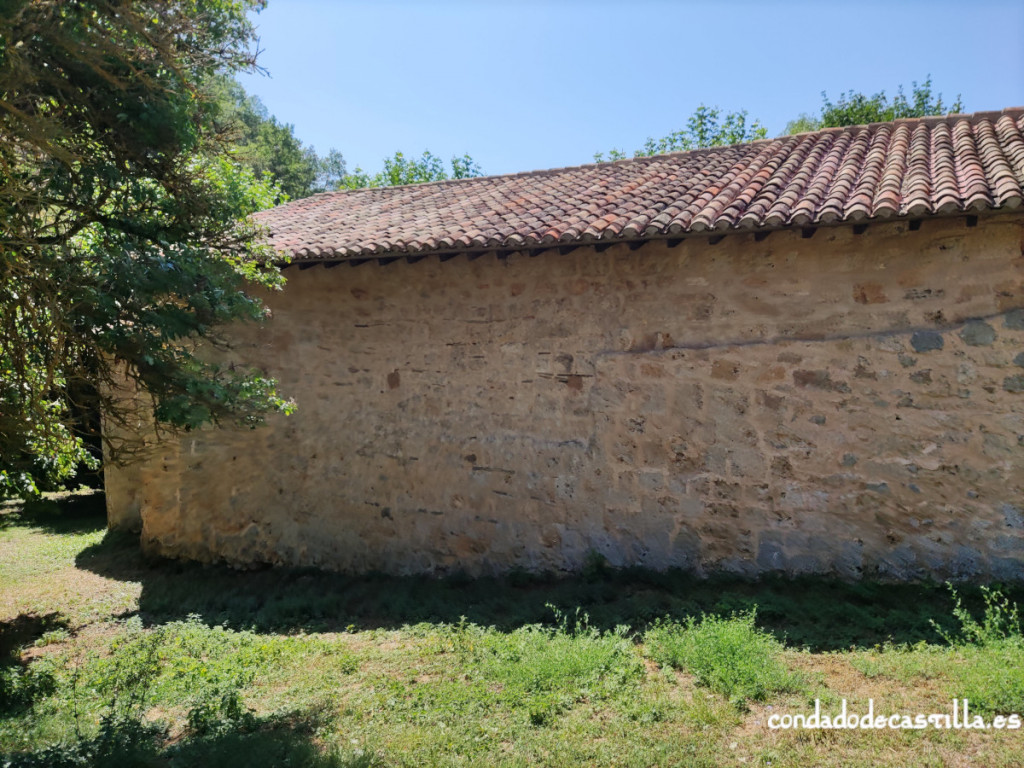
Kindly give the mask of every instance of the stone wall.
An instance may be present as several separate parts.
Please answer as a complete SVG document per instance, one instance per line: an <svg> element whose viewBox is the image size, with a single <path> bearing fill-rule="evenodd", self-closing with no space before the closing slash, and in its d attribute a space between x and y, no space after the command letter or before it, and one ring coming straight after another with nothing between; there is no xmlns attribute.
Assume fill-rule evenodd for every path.
<svg viewBox="0 0 1024 768"><path fill-rule="evenodd" d="M834 573L844 576L1024 578L1024 243L1021 218L1002 216L969 225L966 219L873 225L860 235L850 227L774 233L760 240L751 235L627 247L479 257L287 270L288 286L267 299L275 317L267 326L239 328L234 356L260 362L300 405L297 413L256 431L208 430L159 447L150 460L127 471L110 468L107 480L112 523L141 514L143 546L155 553L237 563L269 562L400 573L578 568L592 550L614 563L741 572Z"/></svg>

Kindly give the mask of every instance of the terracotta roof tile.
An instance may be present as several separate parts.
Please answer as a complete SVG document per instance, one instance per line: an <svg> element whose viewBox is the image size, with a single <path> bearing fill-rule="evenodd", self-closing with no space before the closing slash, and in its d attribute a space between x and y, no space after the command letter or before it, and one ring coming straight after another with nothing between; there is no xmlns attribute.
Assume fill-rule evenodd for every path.
<svg viewBox="0 0 1024 768"><path fill-rule="evenodd" d="M894 122L839 128L731 146L535 172L397 187L323 193L256 214L274 247L298 260L351 259L456 250L509 249L571 243L616 241L852 222L1018 208L1024 204L1024 107L1005 111L900 120Z"/></svg>

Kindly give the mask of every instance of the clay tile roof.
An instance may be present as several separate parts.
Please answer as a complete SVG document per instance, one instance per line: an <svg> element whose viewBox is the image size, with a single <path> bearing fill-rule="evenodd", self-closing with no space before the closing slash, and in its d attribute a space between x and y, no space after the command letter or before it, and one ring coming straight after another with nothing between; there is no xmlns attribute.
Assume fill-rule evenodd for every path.
<svg viewBox="0 0 1024 768"><path fill-rule="evenodd" d="M256 214L275 248L297 260L340 260L467 250L510 249L752 231L768 229L1015 209L1024 206L1024 107L1004 111L898 120L894 122L832 129L730 146L549 170L406 186L322 193Z"/></svg>

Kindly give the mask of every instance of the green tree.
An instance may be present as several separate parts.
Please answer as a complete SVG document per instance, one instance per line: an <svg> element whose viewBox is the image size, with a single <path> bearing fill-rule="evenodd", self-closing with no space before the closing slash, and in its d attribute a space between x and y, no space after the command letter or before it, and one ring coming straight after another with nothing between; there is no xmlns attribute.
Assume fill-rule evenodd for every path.
<svg viewBox="0 0 1024 768"><path fill-rule="evenodd" d="M320 192L333 190L404 185L451 179L481 176L480 167L468 154L451 158L448 164L427 150L418 157L407 157L400 151L383 161L383 169L373 175L358 167L349 174L343 155L334 148L321 157L312 147L306 147L295 135L293 125L279 122L256 96L249 95L235 79L220 75L210 85L217 116L218 131L234 145L235 158L253 171L258 179L275 182L283 194L283 199L298 199Z"/></svg>
<svg viewBox="0 0 1024 768"><path fill-rule="evenodd" d="M767 134L766 129L756 120L748 122L748 113L744 111L723 114L717 106L712 108L701 104L688 119L686 127L659 139L648 138L643 147L633 152L633 156L638 157L717 146L725 146L765 138ZM606 158L604 153L596 152L593 159L597 162L620 160L629 156L621 150L612 149Z"/></svg>
<svg viewBox="0 0 1024 768"><path fill-rule="evenodd" d="M378 173L371 175L358 167L350 174L344 175L339 187L350 189L406 185L445 180L477 177L482 174L480 167L468 154L452 157L448 166L439 158L426 150L417 158L407 158L399 151L389 158L385 158L383 169Z"/></svg>
<svg viewBox="0 0 1024 768"><path fill-rule="evenodd" d="M256 425L267 411L292 409L262 372L219 366L200 351L219 341L218 328L229 321L260 320L266 312L248 286L279 287L281 279L247 214L272 204L279 192L232 158L230 145L217 130L214 95L203 88L218 74L254 67L253 30L247 14L263 4L253 0L0 0L0 493L26 494L67 478L84 455L77 415L101 407L110 423L129 420L135 415L113 394L126 381L148 395L157 422L183 430L226 419Z"/></svg>
<svg viewBox="0 0 1024 768"><path fill-rule="evenodd" d="M883 122L904 118L949 114L961 112L963 107L960 95L951 105L944 104L941 93L933 95L932 82L930 74L920 85L913 81L909 99L904 93L902 85L897 88L896 96L890 100L883 90L871 96L851 90L839 95L837 102L832 102L823 90L822 95L823 103L819 117L815 118L805 113L787 124L785 131L786 135L824 128Z"/></svg>
<svg viewBox="0 0 1024 768"><path fill-rule="evenodd" d="M345 160L335 148L322 157L311 147L305 146L295 135L294 126L280 122L270 114L258 97L249 95L237 81L227 76L220 76L211 83L210 88L217 111L217 121L221 132L235 144L236 159L254 171L258 179L276 183L287 199L299 199L315 193L338 188L346 174Z"/></svg>
<svg viewBox="0 0 1024 768"><path fill-rule="evenodd" d="M805 112L800 114L797 118L788 122L785 127L784 135L790 135L815 131L822 127L820 118Z"/></svg>

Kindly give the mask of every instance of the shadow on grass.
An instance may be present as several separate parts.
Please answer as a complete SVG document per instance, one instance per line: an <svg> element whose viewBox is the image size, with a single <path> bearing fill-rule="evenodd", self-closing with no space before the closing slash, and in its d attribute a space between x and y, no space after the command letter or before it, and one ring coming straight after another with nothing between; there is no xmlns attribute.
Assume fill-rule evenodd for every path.
<svg viewBox="0 0 1024 768"><path fill-rule="evenodd" d="M250 727L232 726L213 734L192 735L170 742L160 728L151 723L134 720L109 721L102 724L98 735L77 742L52 745L34 750L0 755L0 764L14 768L60 768L87 765L93 768L123 768L127 766L166 766L170 768L210 768L242 766L249 768L276 768L280 766L300 766L307 768L367 768L373 764L371 756L347 756L318 746L315 736L315 721L269 718Z"/></svg>
<svg viewBox="0 0 1024 768"><path fill-rule="evenodd" d="M84 534L102 529L106 524L105 496L102 492L90 489L80 491L47 495L43 498L26 501L10 501L0 502L0 530L16 527L38 528L53 534Z"/></svg>
<svg viewBox="0 0 1024 768"><path fill-rule="evenodd" d="M169 767L201 766L208 768L244 766L251 768L289 766L302 766L306 768L368 768L374 764L371 756L358 756L346 757L336 753L324 752L317 744L313 735L279 726L265 728L255 732L228 732L217 736L194 739L176 746L167 754Z"/></svg>
<svg viewBox="0 0 1024 768"><path fill-rule="evenodd" d="M357 576L297 569L237 570L182 561L148 560L140 553L136 537L109 533L102 542L81 551L76 565L103 576L142 583L139 614L147 625L198 615L204 622L268 632L390 628L421 622L457 623L460 619L508 631L528 623L555 623L550 604L571 616L577 608L589 615L590 626L607 629L623 624L640 631L660 616L678 619L706 613L729 614L757 607L757 623L789 645L817 651L872 647L888 640L898 643L939 642L932 620L948 631L956 629L949 590L938 584L848 583L828 578L768 578L755 582L733 577L697 578L687 572L599 569L584 575L557 577L514 573L501 578ZM959 590L970 604L980 596L976 586ZM1013 600L1022 601L1024 590L1019 585L1006 592Z"/></svg>
<svg viewBox="0 0 1024 768"><path fill-rule="evenodd" d="M62 614L54 612L43 615L22 614L10 620L0 621L0 664L4 664L12 659L17 651L32 643L49 631L61 629L68 630L70 626L67 620Z"/></svg>
<svg viewBox="0 0 1024 768"><path fill-rule="evenodd" d="M54 690L55 681L51 671L32 666L22 655L22 650L50 630L67 629L70 625L59 612L41 616L22 614L13 619L0 622L0 719L20 715L29 711L37 700L50 694ZM0 754L0 765L7 765Z"/></svg>

